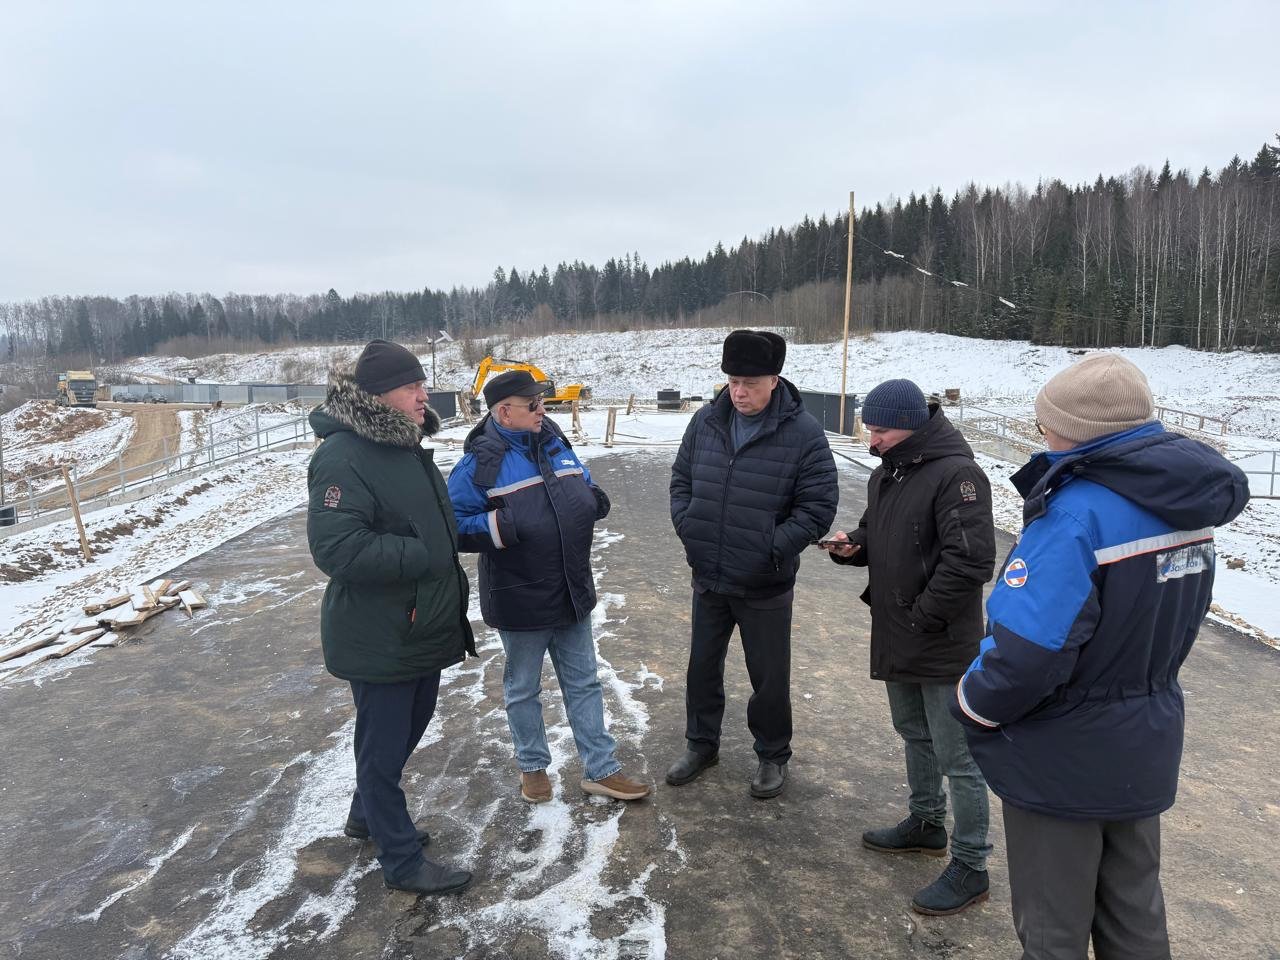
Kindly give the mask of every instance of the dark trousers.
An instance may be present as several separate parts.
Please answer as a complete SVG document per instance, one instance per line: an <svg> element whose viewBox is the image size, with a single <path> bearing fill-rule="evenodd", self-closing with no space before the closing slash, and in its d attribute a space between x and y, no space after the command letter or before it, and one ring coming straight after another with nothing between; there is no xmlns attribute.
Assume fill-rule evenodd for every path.
<svg viewBox="0 0 1280 960"><path fill-rule="evenodd" d="M691 750L707 755L718 751L724 706L724 665L733 628L738 626L753 692L747 707L748 726L755 738L754 748L760 759L785 764L791 756L792 719L789 686L792 591L769 599L747 599L694 590L692 605L692 635L686 687L687 739Z"/></svg>
<svg viewBox="0 0 1280 960"><path fill-rule="evenodd" d="M1024 949L1023 960L1085 960L1091 936L1096 960L1162 960L1170 957L1163 896L1159 879L1160 853L1160 816L1128 821L1085 821L1062 819L1032 812L1004 803L1003 808L1014 926Z"/></svg>
<svg viewBox="0 0 1280 960"><path fill-rule="evenodd" d="M437 671L414 680L394 683L370 683L350 680L356 711L354 743L357 785L351 802L350 819L367 824L371 837L380 850L379 860L386 874L393 879L404 879L421 865L423 856L400 782L404 765L420 741L435 710L441 674Z"/></svg>

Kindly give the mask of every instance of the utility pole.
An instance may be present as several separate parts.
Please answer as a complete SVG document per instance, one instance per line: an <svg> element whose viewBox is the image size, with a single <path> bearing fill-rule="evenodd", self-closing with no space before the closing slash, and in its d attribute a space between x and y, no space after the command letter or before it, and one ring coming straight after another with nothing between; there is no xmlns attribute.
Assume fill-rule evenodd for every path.
<svg viewBox="0 0 1280 960"><path fill-rule="evenodd" d="M845 431L848 343L851 311L855 209L854 192L850 190L849 201L846 288L844 319L842 365L842 371L839 412L839 425L838 432L843 435Z"/></svg>
<svg viewBox="0 0 1280 960"><path fill-rule="evenodd" d="M0 506L4 506L5 504L3 457L3 426L2 417L0 417ZM3 395L3 386L0 386L0 395Z"/></svg>

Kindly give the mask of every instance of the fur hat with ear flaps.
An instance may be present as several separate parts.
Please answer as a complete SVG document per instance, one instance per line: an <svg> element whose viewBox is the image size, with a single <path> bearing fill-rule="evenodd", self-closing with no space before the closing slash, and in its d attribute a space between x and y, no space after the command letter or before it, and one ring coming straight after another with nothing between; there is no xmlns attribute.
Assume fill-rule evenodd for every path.
<svg viewBox="0 0 1280 960"><path fill-rule="evenodd" d="M410 416L383 403L357 384L353 368L349 366L334 366L329 373L329 389L325 400L319 409L358 435L373 442L393 446L418 447L423 436L431 436L439 430L441 425L440 416L428 405L426 409L424 425L420 427Z"/></svg>
<svg viewBox="0 0 1280 960"><path fill-rule="evenodd" d="M782 337L767 331L735 330L724 340L721 370L731 376L749 377L779 375L782 370L786 353L786 344Z"/></svg>

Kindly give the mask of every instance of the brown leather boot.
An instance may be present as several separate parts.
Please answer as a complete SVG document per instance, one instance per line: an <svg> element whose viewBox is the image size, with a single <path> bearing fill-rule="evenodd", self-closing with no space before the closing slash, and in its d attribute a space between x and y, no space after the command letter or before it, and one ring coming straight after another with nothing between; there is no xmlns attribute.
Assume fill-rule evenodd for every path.
<svg viewBox="0 0 1280 960"><path fill-rule="evenodd" d="M524 800L530 803L543 803L552 800L552 787L545 770L538 770L529 772L521 772L521 795Z"/></svg>
<svg viewBox="0 0 1280 960"><path fill-rule="evenodd" d="M619 771L600 780L593 781L584 778L581 782L581 788L587 793L626 801L637 800L649 795L651 788L648 784L644 784L630 779Z"/></svg>

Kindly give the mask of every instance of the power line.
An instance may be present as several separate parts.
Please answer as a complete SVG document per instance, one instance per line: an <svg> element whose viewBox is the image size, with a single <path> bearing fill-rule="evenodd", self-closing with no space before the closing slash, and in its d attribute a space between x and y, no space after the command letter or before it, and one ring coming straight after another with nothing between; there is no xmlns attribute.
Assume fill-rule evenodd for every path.
<svg viewBox="0 0 1280 960"><path fill-rule="evenodd" d="M902 254L883 247L859 234L855 238L855 243L867 243L887 256L913 268L917 272L936 281L939 286L949 285L998 302L1004 306L1015 311L1023 310L1048 316L1075 319L1095 324L1100 320L1107 321L1106 317L1091 316L1065 311L1060 312L1055 310L1026 304L1020 306L1003 296L972 286L966 282L954 279L948 279L921 266Z"/></svg>

